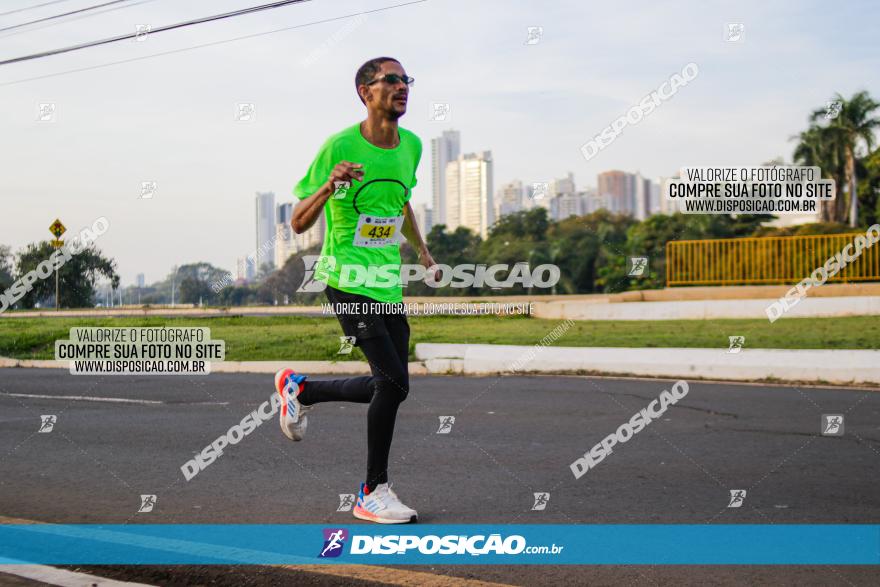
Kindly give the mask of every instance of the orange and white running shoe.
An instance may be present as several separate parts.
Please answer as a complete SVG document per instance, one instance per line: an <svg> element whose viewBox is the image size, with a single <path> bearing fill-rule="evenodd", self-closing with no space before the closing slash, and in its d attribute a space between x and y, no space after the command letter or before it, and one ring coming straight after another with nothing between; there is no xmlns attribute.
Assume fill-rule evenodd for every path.
<svg viewBox="0 0 880 587"><path fill-rule="evenodd" d="M389 483L378 484L373 491L369 491L365 483L362 483L357 501L353 511L354 517L368 521L386 524L399 524L417 521L418 514L415 510L404 505L392 489Z"/></svg>
<svg viewBox="0 0 880 587"><path fill-rule="evenodd" d="M312 408L301 404L296 398L302 390L307 376L298 374L292 369L287 368L278 371L275 376L275 388L281 397L280 424L281 429L285 436L294 441L300 441L304 437L308 422L306 414Z"/></svg>

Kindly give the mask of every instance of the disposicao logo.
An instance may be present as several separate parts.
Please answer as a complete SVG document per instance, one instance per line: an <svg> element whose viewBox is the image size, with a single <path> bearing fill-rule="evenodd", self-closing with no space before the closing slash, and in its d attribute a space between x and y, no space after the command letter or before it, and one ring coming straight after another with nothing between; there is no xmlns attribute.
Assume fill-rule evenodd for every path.
<svg viewBox="0 0 880 587"><path fill-rule="evenodd" d="M338 557L343 553L345 541L348 537L348 531L344 529L323 528L324 540L323 547L317 558L331 558Z"/></svg>

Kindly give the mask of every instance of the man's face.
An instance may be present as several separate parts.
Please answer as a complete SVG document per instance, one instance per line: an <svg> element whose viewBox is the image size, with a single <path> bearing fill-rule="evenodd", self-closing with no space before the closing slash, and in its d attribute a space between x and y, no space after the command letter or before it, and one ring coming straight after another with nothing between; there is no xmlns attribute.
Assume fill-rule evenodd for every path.
<svg viewBox="0 0 880 587"><path fill-rule="evenodd" d="M402 80L392 85L383 79L368 86L361 86L366 88L365 100L367 108L391 120L398 120L406 111L409 88ZM399 76L406 76L405 70L399 63L392 61L385 61L380 67L373 79L381 78L388 74L395 74Z"/></svg>

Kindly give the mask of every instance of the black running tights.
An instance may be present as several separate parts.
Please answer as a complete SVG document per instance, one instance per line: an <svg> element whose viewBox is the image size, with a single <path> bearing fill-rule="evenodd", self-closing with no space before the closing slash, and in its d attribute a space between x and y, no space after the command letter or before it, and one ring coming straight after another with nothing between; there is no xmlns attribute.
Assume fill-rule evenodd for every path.
<svg viewBox="0 0 880 587"><path fill-rule="evenodd" d="M385 321L388 334L359 340L359 346L369 361L372 375L325 381L307 381L298 399L304 405L333 401L369 403L367 418L367 473L366 484L372 492L376 485L388 482L387 467L397 413L400 403L406 399L409 387L408 364L409 327L405 318Z"/></svg>

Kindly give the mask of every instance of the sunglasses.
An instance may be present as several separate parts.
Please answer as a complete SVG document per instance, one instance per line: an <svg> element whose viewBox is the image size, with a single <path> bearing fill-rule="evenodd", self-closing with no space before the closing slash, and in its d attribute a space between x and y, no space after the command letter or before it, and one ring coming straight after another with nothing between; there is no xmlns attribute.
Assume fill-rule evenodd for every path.
<svg viewBox="0 0 880 587"><path fill-rule="evenodd" d="M394 85L400 82L402 82L409 86L413 85L414 81L414 78L406 76L401 76L397 74L386 74L367 83L368 86L376 83L380 81L384 81L389 84Z"/></svg>

